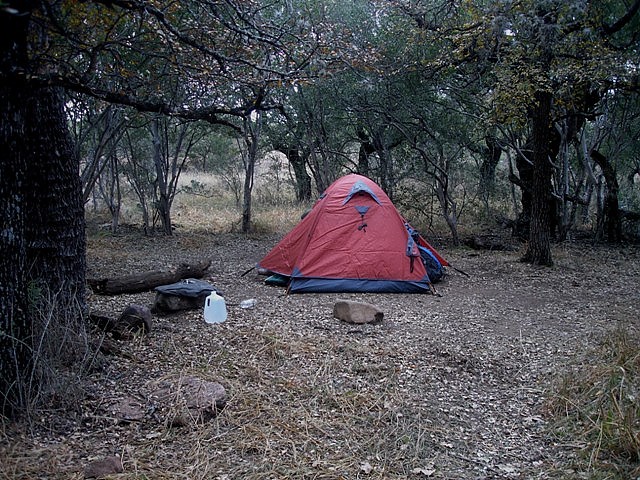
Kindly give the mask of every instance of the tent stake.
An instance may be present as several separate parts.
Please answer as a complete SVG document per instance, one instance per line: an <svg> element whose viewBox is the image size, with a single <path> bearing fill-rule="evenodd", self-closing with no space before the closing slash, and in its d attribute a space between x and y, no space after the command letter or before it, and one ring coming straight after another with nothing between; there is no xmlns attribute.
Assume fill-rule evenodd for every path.
<svg viewBox="0 0 640 480"><path fill-rule="evenodd" d="M457 268L450 265L450 267L454 269L456 271L464 275L469 278L471 276L462 270Z"/></svg>
<svg viewBox="0 0 640 480"><path fill-rule="evenodd" d="M254 269L255 269L255 266L252 266L252 267L245 271L241 276L242 277L243 277Z"/></svg>

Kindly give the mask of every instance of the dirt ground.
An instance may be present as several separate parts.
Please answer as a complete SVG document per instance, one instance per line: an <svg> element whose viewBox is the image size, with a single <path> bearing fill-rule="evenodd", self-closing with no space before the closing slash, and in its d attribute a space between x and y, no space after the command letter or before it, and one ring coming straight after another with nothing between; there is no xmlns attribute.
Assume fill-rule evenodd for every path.
<svg viewBox="0 0 640 480"><path fill-rule="evenodd" d="M120 276L134 272L165 269L185 261L212 260L207 279L225 295L230 316L224 324L205 324L201 309L153 318L152 333L132 341L118 342L120 352L105 357L91 377L80 413L51 413L74 418L61 429L38 429L34 438L6 430L0 453L7 457L2 478L84 478L84 467L94 459L115 455L120 457L125 471L112 478L141 479L391 479L414 478L461 479L503 479L589 478L576 461L581 443L552 434L544 407L549 385L559 379L573 356L598 342L602 334L622 324L635 329L640 303L640 247L607 248L570 243L554 247L554 268L533 267L519 262L520 252L492 252L442 246L438 250L469 277L452 270L437 287L440 296L388 294L284 294L283 288L268 286L255 270L245 273L277 242L278 238L178 233L172 238L145 237L132 233L120 236L92 235L88 248L89 277ZM222 383L229 399L221 415L206 424L174 428L156 414L131 422L118 421L113 411L119 400L134 397L144 406L152 383L161 378L189 374ZM345 298L373 303L384 312L384 321L377 325L350 325L331 317L334 301ZM156 294L91 296L90 307L117 315L130 303L150 305ZM254 308L242 310L237 304L248 297L258 300Z"/></svg>

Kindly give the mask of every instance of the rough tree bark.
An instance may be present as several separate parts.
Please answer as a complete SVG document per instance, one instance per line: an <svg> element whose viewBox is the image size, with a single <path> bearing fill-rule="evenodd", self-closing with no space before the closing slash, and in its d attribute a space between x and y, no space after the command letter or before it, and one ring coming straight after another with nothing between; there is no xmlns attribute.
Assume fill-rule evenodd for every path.
<svg viewBox="0 0 640 480"><path fill-rule="evenodd" d="M245 174L243 189L242 227L242 233L249 233L251 230L252 208L252 193L254 182L255 165L257 161L259 141L261 132L262 122L262 113L255 111L255 121L253 121L250 115L245 116L243 120L243 130L244 140L247 150L244 160Z"/></svg>
<svg viewBox="0 0 640 480"><path fill-rule="evenodd" d="M14 1L0 11L0 27L4 33L0 45L0 153L0 207L3 223L0 239L3 254L0 263L0 381L0 413L10 416L17 415L26 405L24 382L29 381L31 391L36 391L37 376L32 376L30 371L38 367L31 362L31 342L40 332L32 331L34 323L30 315L44 298L55 298L58 307L67 308L65 321L80 322L85 303L85 253L84 216L78 160L68 131L61 90L29 84L26 76L21 74L28 61L28 38L39 38L32 30L30 13L36 6L35 2Z"/></svg>
<svg viewBox="0 0 640 480"><path fill-rule="evenodd" d="M300 154L300 148L286 146L283 144L274 144L274 149L284 154L287 158L293 170L296 184L295 188L296 192L296 199L300 202L305 202L310 200L312 191L311 178L306 169L306 156Z"/></svg>
<svg viewBox="0 0 640 480"><path fill-rule="evenodd" d="M24 90L16 86L2 74L0 78L0 216L2 223L0 234L0 327L0 416L13 416L15 407L21 403L18 385L19 372L26 368L28 358L26 344L21 340L26 339L28 333L27 314L26 247L25 225L26 219L24 204L24 186L23 179L26 174L26 154L24 141L26 117L24 109ZM0 27L4 33L0 38L0 68L4 72L9 65L18 65L22 62L21 53L15 49L11 41L15 38L26 38L26 31L23 18L13 19L5 13L0 12Z"/></svg>
<svg viewBox="0 0 640 480"><path fill-rule="evenodd" d="M602 170L607 186L603 212L601 222L603 227L602 231L606 233L608 243L619 243L622 239L622 218L620 213L618 196L619 192L619 185L614 167L604 155L594 149L591 153L591 157L599 165Z"/></svg>
<svg viewBox="0 0 640 480"><path fill-rule="evenodd" d="M549 200L551 193L551 181L553 173L553 166L550 160L551 122L551 111L552 93L545 91L537 91L536 96L536 104L533 110L533 130L532 134L533 144L533 177L531 187L531 217L528 248L523 257L524 262L540 265L553 266L551 248L551 233L549 209Z"/></svg>
<svg viewBox="0 0 640 480"><path fill-rule="evenodd" d="M369 177L370 175L370 165L369 158L375 151L375 149L364 130L360 129L357 134L360 144L358 156L357 173Z"/></svg>
<svg viewBox="0 0 640 480"><path fill-rule="evenodd" d="M301 155L299 149L292 149L288 151L287 157L293 169L296 182L296 197L299 202L306 202L311 200L312 192L312 187L311 178L306 169L306 157Z"/></svg>
<svg viewBox="0 0 640 480"><path fill-rule="evenodd" d="M27 103L29 115L34 121L28 123L25 141L30 146L29 167L26 179L27 237L29 241L27 255L30 265L29 278L31 282L56 293L61 302L84 306L85 280L85 229L81 182L79 175L79 162L67 128L63 94L61 90L48 88L35 90Z"/></svg>

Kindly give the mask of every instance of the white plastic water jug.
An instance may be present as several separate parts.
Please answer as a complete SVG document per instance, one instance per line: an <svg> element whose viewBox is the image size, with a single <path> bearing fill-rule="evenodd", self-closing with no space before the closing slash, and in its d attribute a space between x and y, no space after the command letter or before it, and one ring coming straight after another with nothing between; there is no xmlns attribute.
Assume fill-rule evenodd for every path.
<svg viewBox="0 0 640 480"><path fill-rule="evenodd" d="M205 299L204 312L204 318L207 323L219 323L224 322L227 318L227 310L224 298L219 295L213 290L210 295Z"/></svg>

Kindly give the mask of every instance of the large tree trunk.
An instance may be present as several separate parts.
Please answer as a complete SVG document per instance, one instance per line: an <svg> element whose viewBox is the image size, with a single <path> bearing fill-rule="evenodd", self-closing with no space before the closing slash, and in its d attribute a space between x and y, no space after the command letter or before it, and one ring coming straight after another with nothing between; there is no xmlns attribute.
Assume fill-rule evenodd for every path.
<svg viewBox="0 0 640 480"><path fill-rule="evenodd" d="M312 187L311 178L306 169L306 157L301 155L298 149L293 149L288 151L288 159L293 168L296 184L296 197L299 202L306 202L311 199L312 191Z"/></svg>
<svg viewBox="0 0 640 480"><path fill-rule="evenodd" d="M619 185L614 167L604 155L594 149L590 155L601 168L606 182L606 193L602 218L603 231L606 233L608 243L619 243L622 239L622 218L620 213L618 196L619 190Z"/></svg>
<svg viewBox="0 0 640 480"><path fill-rule="evenodd" d="M0 390L0 414L12 416L25 409L30 401L29 394L41 395L39 368L48 360L32 356L33 341L38 341L55 327L57 317L53 316L46 330L38 331L37 312L53 310L52 301L66 310L61 312L65 320L79 325L85 302L85 252L84 219L79 164L67 127L61 92L51 88L41 88L27 83L24 76L12 73L26 64L30 22L29 8L34 8L30 2L16 2L11 8L0 9L0 27L4 33L0 42L0 189L0 213L3 223L0 239L2 250L0 265Z"/></svg>
<svg viewBox="0 0 640 480"><path fill-rule="evenodd" d="M13 417L25 403L20 386L21 373L26 371L29 358L27 344L28 337L27 294L26 227L25 188L24 179L26 175L28 154L25 139L28 119L25 106L29 91L21 86L7 73L25 66L27 62L26 48L29 22L29 15L12 15L9 8L2 8L0 12L0 28L3 33L0 37L0 216L2 223L0 234L0 332L0 416Z"/></svg>
<svg viewBox="0 0 640 480"><path fill-rule="evenodd" d="M27 103L31 122L28 122L25 141L30 147L29 170L25 180L27 208L27 234L29 242L27 254L30 265L29 277L34 284L57 294L60 301L74 303L82 307L85 302L85 234L84 211L82 199L82 187L79 175L79 163L67 127L61 91L48 88L35 90L32 97Z"/></svg>
<svg viewBox="0 0 640 480"><path fill-rule="evenodd" d="M550 146L551 140L551 109L552 93L541 91L536 94L537 104L534 108L532 137L533 141L533 173L531 197L531 217L528 248L523 257L523 261L538 265L553 265L551 249L551 226L549 209L551 193L551 181L553 173L553 167L550 160L551 150Z"/></svg>
<svg viewBox="0 0 640 480"><path fill-rule="evenodd" d="M26 174L26 154L24 141L26 116L24 109L24 90L14 86L3 76L0 80L0 216L2 223L0 234L0 325L0 416L13 416L15 408L21 405L21 390L18 386L19 373L25 370L28 363L28 352L25 341L28 335L27 310L26 252L25 219L26 218L23 180ZM2 69L4 71L6 55L10 51L6 44L16 35L6 22L6 15L0 12L0 26L4 33L0 42ZM22 22L17 21L13 26Z"/></svg>

